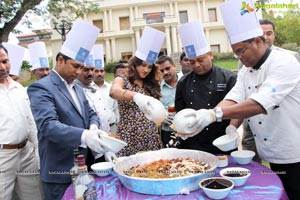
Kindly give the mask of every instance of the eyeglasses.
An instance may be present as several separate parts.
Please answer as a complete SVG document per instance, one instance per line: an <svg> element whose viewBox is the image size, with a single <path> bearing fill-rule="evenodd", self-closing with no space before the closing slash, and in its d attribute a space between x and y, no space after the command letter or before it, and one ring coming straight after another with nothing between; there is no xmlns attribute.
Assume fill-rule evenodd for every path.
<svg viewBox="0 0 300 200"><path fill-rule="evenodd" d="M237 49L234 53L236 57L239 57L243 55L250 45L251 43L252 42L248 43L248 45L243 48L239 49Z"/></svg>

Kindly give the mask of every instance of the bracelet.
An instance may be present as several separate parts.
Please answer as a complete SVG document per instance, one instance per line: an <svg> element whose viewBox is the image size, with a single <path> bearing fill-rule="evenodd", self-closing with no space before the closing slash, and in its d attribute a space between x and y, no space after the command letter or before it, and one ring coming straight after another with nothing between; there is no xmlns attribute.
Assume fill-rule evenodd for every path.
<svg viewBox="0 0 300 200"><path fill-rule="evenodd" d="M125 96L125 95L128 90L124 90L122 94L123 100L126 101L127 100Z"/></svg>

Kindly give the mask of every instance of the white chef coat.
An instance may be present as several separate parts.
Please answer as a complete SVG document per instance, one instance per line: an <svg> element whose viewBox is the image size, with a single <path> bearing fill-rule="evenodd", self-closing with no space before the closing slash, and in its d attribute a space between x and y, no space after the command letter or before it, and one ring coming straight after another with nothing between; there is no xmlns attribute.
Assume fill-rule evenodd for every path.
<svg viewBox="0 0 300 200"><path fill-rule="evenodd" d="M300 113L300 64L295 57L282 51L272 50L269 56L258 70L244 67L239 71L237 82L233 88L225 97L225 99L236 101L238 103L250 98L259 103L267 112L267 114L258 114L247 119L253 133L260 158L269 162L279 164L284 164L300 162L300 121L299 117Z"/></svg>
<svg viewBox="0 0 300 200"><path fill-rule="evenodd" d="M30 108L30 104L29 99L27 95L26 90L22 85L17 82L13 81L9 76L8 79L9 85L7 88L4 84L0 84L0 140L0 144L18 144L22 142L28 137L33 143L37 144L37 132L36 127Z"/></svg>

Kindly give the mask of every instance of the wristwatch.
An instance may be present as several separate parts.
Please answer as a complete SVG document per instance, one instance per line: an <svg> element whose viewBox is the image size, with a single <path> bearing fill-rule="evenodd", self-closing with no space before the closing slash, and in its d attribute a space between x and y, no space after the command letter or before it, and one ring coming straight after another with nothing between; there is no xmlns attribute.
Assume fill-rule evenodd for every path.
<svg viewBox="0 0 300 200"><path fill-rule="evenodd" d="M215 113L216 117L216 121L218 122L222 122L223 113L221 107L217 107Z"/></svg>

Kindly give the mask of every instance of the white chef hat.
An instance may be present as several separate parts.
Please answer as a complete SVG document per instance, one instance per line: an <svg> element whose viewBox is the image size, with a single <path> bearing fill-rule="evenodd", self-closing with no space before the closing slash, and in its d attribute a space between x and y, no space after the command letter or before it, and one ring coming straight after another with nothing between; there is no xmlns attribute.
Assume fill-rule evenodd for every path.
<svg viewBox="0 0 300 200"><path fill-rule="evenodd" d="M186 23L178 26L178 32L187 57L192 58L198 56L203 55L210 51L210 49L205 36L202 25L200 21L194 21L192 22Z"/></svg>
<svg viewBox="0 0 300 200"><path fill-rule="evenodd" d="M7 50L8 51L8 55L10 62L10 70L9 74L19 76L20 74L21 69L24 56L26 48L22 47L18 45L4 42L2 43Z"/></svg>
<svg viewBox="0 0 300 200"><path fill-rule="evenodd" d="M97 38L100 31L100 29L86 21L79 19L77 19L73 24L72 28L66 37L66 41L64 42L62 47L60 51L63 54L79 62L84 63L92 48Z"/></svg>
<svg viewBox="0 0 300 200"><path fill-rule="evenodd" d="M28 45L28 47L30 55L31 63L32 65L31 70L34 70L40 68L49 68L49 63L47 54L46 47L44 42L38 41L40 42L35 42Z"/></svg>
<svg viewBox="0 0 300 200"><path fill-rule="evenodd" d="M257 17L255 8L252 0L243 0L245 1L237 0L231 0L221 4L220 8L223 18L226 30L229 38L230 44L234 44L240 42L256 37L264 35L260 26L259 21Z"/></svg>
<svg viewBox="0 0 300 200"><path fill-rule="evenodd" d="M104 62L103 49L103 45L94 45L89 55L86 60L85 65L88 66L94 66L96 68L104 68Z"/></svg>
<svg viewBox="0 0 300 200"><path fill-rule="evenodd" d="M144 61L152 63L155 63L165 38L165 33L152 28L147 26L145 26L136 51L135 56Z"/></svg>

